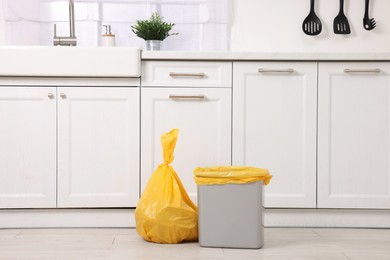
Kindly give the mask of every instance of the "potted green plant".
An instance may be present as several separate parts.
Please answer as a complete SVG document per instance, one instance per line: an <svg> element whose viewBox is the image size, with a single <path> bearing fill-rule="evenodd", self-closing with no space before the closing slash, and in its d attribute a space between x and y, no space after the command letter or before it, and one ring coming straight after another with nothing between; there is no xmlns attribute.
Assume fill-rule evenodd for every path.
<svg viewBox="0 0 390 260"><path fill-rule="evenodd" d="M164 22L162 17L155 12L151 16L149 20L139 20L132 26L132 30L135 34L137 36L145 40L146 44L147 50L160 50L160 47L163 40L172 35L176 35L179 33L170 33L171 29L176 24Z"/></svg>

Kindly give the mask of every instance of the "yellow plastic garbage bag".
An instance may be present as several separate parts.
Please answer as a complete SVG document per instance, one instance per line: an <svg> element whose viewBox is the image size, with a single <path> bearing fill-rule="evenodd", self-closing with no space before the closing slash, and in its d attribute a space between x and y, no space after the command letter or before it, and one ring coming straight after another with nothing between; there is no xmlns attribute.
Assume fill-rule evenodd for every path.
<svg viewBox="0 0 390 260"><path fill-rule="evenodd" d="M164 163L158 166L158 167L150 178L148 183L139 201L135 212L136 226L136 230L139 235L148 241L159 243L179 243L185 241L198 241L198 209L190 199L174 169L169 165L174 159L173 154L178 134L178 129L175 129L162 135L161 140L163 151Z"/></svg>
<svg viewBox="0 0 390 260"><path fill-rule="evenodd" d="M267 169L255 168L256 167L233 166L218 166L220 167L204 168L197 167L194 171L194 176L195 182L199 185L205 185L228 184L238 184L255 182L261 180L266 186L269 182L272 177Z"/></svg>

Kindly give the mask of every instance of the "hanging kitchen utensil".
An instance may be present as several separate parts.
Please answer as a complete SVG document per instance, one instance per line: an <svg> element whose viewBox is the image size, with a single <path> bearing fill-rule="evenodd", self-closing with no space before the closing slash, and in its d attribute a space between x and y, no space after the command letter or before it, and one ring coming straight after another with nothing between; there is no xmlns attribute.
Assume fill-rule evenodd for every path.
<svg viewBox="0 0 390 260"><path fill-rule="evenodd" d="M303 30L305 34L313 36L316 35L320 34L320 33L322 30L322 24L320 20L315 13L314 8L314 0L310 0L310 12L303 22L302 27Z"/></svg>
<svg viewBox="0 0 390 260"><path fill-rule="evenodd" d="M365 0L365 11L363 21L363 25L366 30L371 30L375 28L376 27L376 23L374 19L374 18L369 19L369 0Z"/></svg>
<svg viewBox="0 0 390 260"><path fill-rule="evenodd" d="M303 32L307 34L308 35L319 35L322 29L322 24L320 18L318 18L318 17L314 11L314 0L310 0L310 12L309 14L303 22L302 27Z"/></svg>
<svg viewBox="0 0 390 260"><path fill-rule="evenodd" d="M340 9L338 14L335 18L333 24L333 29L335 34L349 34L351 33L350 28L350 26L347 18L344 13L344 0L340 0Z"/></svg>

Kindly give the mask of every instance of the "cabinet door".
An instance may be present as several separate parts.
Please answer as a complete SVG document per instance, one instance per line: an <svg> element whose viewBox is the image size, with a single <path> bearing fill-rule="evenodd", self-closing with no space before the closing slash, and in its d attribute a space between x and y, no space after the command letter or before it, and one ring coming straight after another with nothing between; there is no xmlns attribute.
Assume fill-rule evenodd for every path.
<svg viewBox="0 0 390 260"><path fill-rule="evenodd" d="M58 88L58 207L135 207L139 197L139 88L122 88L73 87L69 88Z"/></svg>
<svg viewBox="0 0 390 260"><path fill-rule="evenodd" d="M319 70L319 99L318 152L318 206L322 208L390 208L390 63L356 63L320 63Z"/></svg>
<svg viewBox="0 0 390 260"><path fill-rule="evenodd" d="M0 208L47 208L56 207L56 98L55 100L56 89L52 87L0 87L0 200Z"/></svg>
<svg viewBox="0 0 390 260"><path fill-rule="evenodd" d="M316 207L316 131L317 67L316 63L304 62L300 63L278 62L234 62L233 77L234 94L233 103L233 164L253 166L269 169L273 177L269 185L265 189L265 195L264 206L269 207L297 207L312 208Z"/></svg>
<svg viewBox="0 0 390 260"><path fill-rule="evenodd" d="M179 176L191 199L196 203L197 188L193 178L193 170L197 167L207 167L221 165L231 165L231 88L220 89L204 88L193 89L167 88L143 88L141 104L141 144L141 187L145 187L150 177L159 164L163 163L162 150L160 136L174 128L179 128L179 134L174 155L173 167ZM203 95L203 99L193 99L187 97Z"/></svg>

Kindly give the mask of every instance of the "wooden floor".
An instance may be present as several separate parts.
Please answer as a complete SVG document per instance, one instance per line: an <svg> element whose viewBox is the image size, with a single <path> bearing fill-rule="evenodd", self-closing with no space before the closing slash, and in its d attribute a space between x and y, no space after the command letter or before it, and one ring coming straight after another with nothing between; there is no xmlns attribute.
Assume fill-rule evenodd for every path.
<svg viewBox="0 0 390 260"><path fill-rule="evenodd" d="M363 260L390 259L390 229L332 229L266 228L265 233L265 245L262 249L254 250L237 249L205 248L199 247L198 243L187 243L175 245L169 245L155 244L143 241L136 233L134 229L0 229L0 259L111 259L246 259L276 259L280 260L329 259Z"/></svg>

